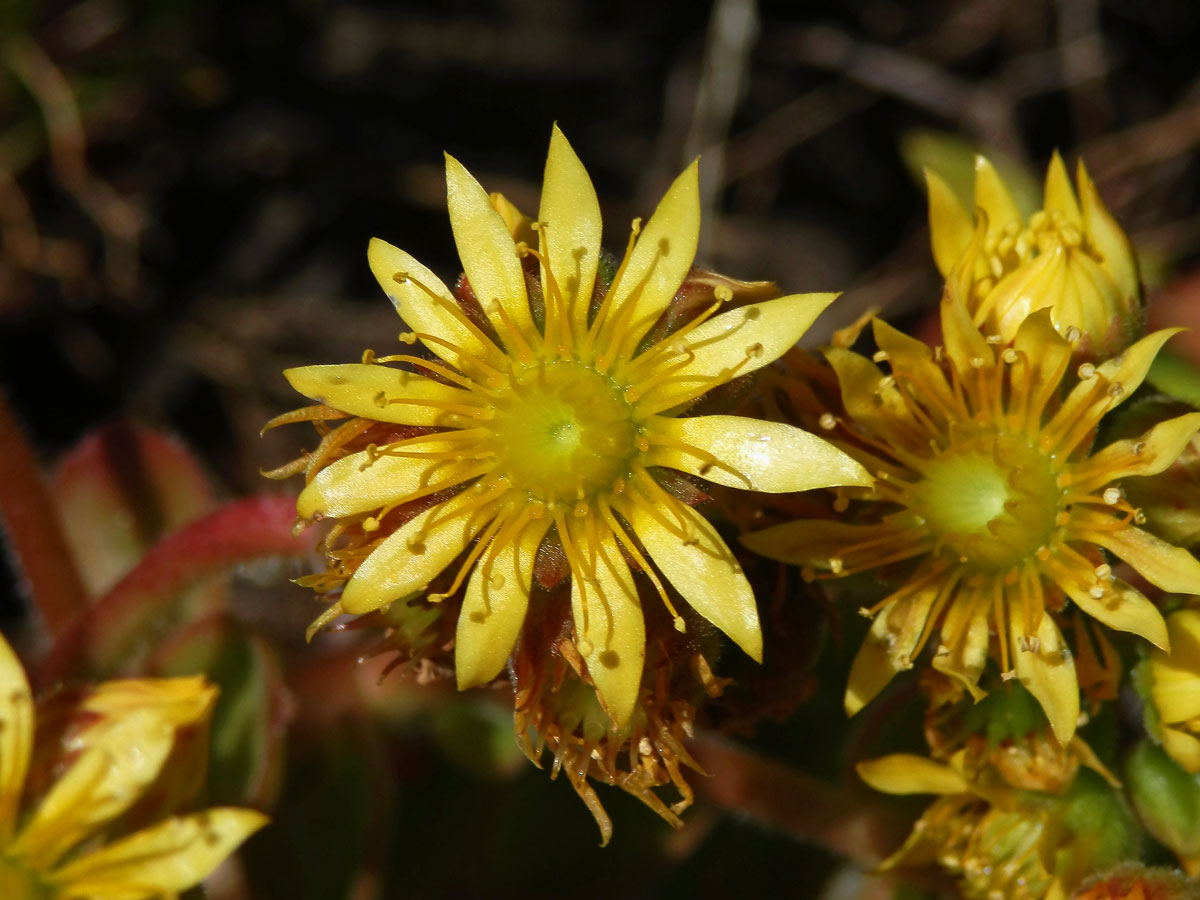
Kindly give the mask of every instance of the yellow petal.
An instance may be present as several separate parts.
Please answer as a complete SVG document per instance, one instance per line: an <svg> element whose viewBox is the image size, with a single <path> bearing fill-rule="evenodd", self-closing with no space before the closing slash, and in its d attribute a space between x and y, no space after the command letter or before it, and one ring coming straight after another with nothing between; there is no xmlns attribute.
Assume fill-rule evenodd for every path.
<svg viewBox="0 0 1200 900"><path fill-rule="evenodd" d="M1090 476L1103 476L1106 482L1132 476L1147 476L1161 473L1173 463L1188 445L1200 427L1200 413L1190 413L1159 423L1139 438L1113 442L1072 468L1072 479L1076 482Z"/></svg>
<svg viewBox="0 0 1200 900"><path fill-rule="evenodd" d="M447 199L450 220L459 257L470 285L482 308L507 345L511 341L497 308L501 306L522 335L527 337L533 333L533 324L527 296L523 268L511 235L503 219L493 206L487 193L473 176L455 158L446 154Z"/></svg>
<svg viewBox="0 0 1200 900"><path fill-rule="evenodd" d="M935 582L912 593L887 602L877 614L851 666L844 702L847 715L853 716L885 687L897 673L913 668L912 659L933 603L941 589L941 582Z"/></svg>
<svg viewBox="0 0 1200 900"><path fill-rule="evenodd" d="M601 241L602 219L596 192L586 170L560 129L554 125L545 170L539 215L546 247L544 254L570 313L574 334L586 334L588 312L592 296ZM544 285L549 282L543 265L542 281Z"/></svg>
<svg viewBox="0 0 1200 900"><path fill-rule="evenodd" d="M1043 431L1056 432L1088 414L1095 408L1113 408L1128 399L1144 379L1158 352L1168 339L1183 329L1171 328L1154 332L1136 342L1115 358L1107 360L1096 368L1097 375L1107 380L1116 396L1106 392L1097 397L1092 379L1083 380L1073 388L1058 411L1045 426Z"/></svg>
<svg viewBox="0 0 1200 900"><path fill-rule="evenodd" d="M470 578L457 624L455 646L455 665L458 689L463 690L492 681L501 671L511 653L524 621L529 601L534 563L539 546L551 523L550 517L528 523L517 536L498 547L495 542L476 566Z"/></svg>
<svg viewBox="0 0 1200 900"><path fill-rule="evenodd" d="M1048 211L1056 210L1062 213L1071 225L1083 229L1083 220L1077 199L1061 155L1056 148L1053 154L1047 170L1044 195L1044 208Z"/></svg>
<svg viewBox="0 0 1200 900"><path fill-rule="evenodd" d="M403 596L422 590L459 555L478 531L487 525L492 516L472 505L478 500L473 489L469 488L454 497L416 516L383 541L362 563L344 589L340 603L346 613L358 615L386 606Z"/></svg>
<svg viewBox="0 0 1200 900"><path fill-rule="evenodd" d="M1136 305L1140 297L1141 289L1136 259L1127 236L1117 223L1104 204L1081 159L1077 168L1077 179L1084 223L1088 241L1100 257L1104 267L1110 274L1124 296Z"/></svg>
<svg viewBox="0 0 1200 900"><path fill-rule="evenodd" d="M1064 745L1073 737L1079 715L1079 690L1074 665L1057 627L1049 614L1044 614L1035 634L1027 636L1019 616L1010 616L1010 646L1017 676L1022 685L1038 700L1059 742ZM1026 637L1036 637L1036 641L1027 640Z"/></svg>
<svg viewBox="0 0 1200 900"><path fill-rule="evenodd" d="M34 731L34 714L30 687L20 661L2 634L0 634L0 846L5 846L12 833L29 764Z"/></svg>
<svg viewBox="0 0 1200 900"><path fill-rule="evenodd" d="M1200 740L1193 735L1177 729L1162 727L1162 742L1164 750L1182 767L1187 771L1194 774L1200 773Z"/></svg>
<svg viewBox="0 0 1200 900"><path fill-rule="evenodd" d="M496 362L501 353L492 342L470 327L456 300L441 280L430 270L404 251L378 238L373 238L368 245L368 262L373 273L405 324L415 332L434 336L462 350L469 356ZM463 364L460 352L440 342L428 340L424 345L436 355L461 368Z"/></svg>
<svg viewBox="0 0 1200 900"><path fill-rule="evenodd" d="M790 492L842 485L872 486L874 481L860 464L832 444L806 431L789 425L736 416L715 415L686 418L653 417L644 424L645 433L652 445L645 464L672 467L723 485L761 492Z"/></svg>
<svg viewBox="0 0 1200 900"><path fill-rule="evenodd" d="M790 295L730 310L713 317L682 338L670 336L646 353L666 352L654 368L660 370L691 356L689 360L667 380L646 390L637 402L638 408L656 410L667 409L694 399L717 385L759 369L775 360L794 345L829 304L840 295L834 293Z"/></svg>
<svg viewBox="0 0 1200 900"><path fill-rule="evenodd" d="M942 334L946 352L962 377L968 377L966 373L977 365L977 360L989 366L994 364L994 353L973 321L966 305L965 295L952 288L963 279L961 275L953 273L948 279L940 308ZM962 266L973 265L973 259L965 258Z"/></svg>
<svg viewBox="0 0 1200 900"><path fill-rule="evenodd" d="M1020 213L1005 183L989 160L980 155L976 157L975 170L975 205L987 215L989 234L996 234L1004 230L1010 223L1022 221Z"/></svg>
<svg viewBox="0 0 1200 900"><path fill-rule="evenodd" d="M1082 524L1078 534L1114 553L1155 585L1168 592L1194 594L1200 593L1200 561L1185 549L1172 545L1149 533L1132 526L1118 529L1104 528L1088 531ZM1088 521L1100 520L1100 516L1089 516Z"/></svg>
<svg viewBox="0 0 1200 900"><path fill-rule="evenodd" d="M146 790L158 775L173 745L176 730L167 719L153 711L139 710L130 714L107 730L102 740L90 746L52 787L12 847L12 854L37 869L47 869L73 847L127 810Z"/></svg>
<svg viewBox="0 0 1200 900"><path fill-rule="evenodd" d="M664 525L640 503L631 502L624 505L622 510L655 565L693 609L723 632L757 662L762 660L762 637L757 609L752 590L735 557L710 523L696 511L682 504L676 504L673 511L663 510L658 515L671 517L673 512L684 518L689 534L688 542Z"/></svg>
<svg viewBox="0 0 1200 900"><path fill-rule="evenodd" d="M364 451L340 459L322 469L303 489L297 500L297 515L304 520L319 516L349 516L419 497L457 484L480 473L480 460L454 461L450 455L433 458L410 458L391 455L372 456ZM451 441L433 435L409 448L415 453L446 454L463 451L468 446L461 441Z"/></svg>
<svg viewBox="0 0 1200 900"><path fill-rule="evenodd" d="M753 552L771 559L802 566L807 565L828 568L830 556L838 556L842 548L887 538L893 532L888 524L859 525L837 520L821 519L801 519L787 522L756 532L742 534L738 540Z"/></svg>
<svg viewBox="0 0 1200 900"><path fill-rule="evenodd" d="M572 572L572 613L574 618L576 647L587 664L587 669L602 704L619 730L628 724L639 694L645 654L645 629L642 611L632 576L611 533L602 534L595 545L587 540L582 525L572 521L571 536L590 571L583 573Z"/></svg>
<svg viewBox="0 0 1200 900"><path fill-rule="evenodd" d="M603 346L625 346L630 352L667 307L681 285L694 260L700 228L700 212L697 163L693 162L672 184L637 240L619 284L614 285L608 324L601 338ZM621 311L627 303L635 304L627 326L620 335L612 334L612 324L622 318Z"/></svg>
<svg viewBox="0 0 1200 900"><path fill-rule="evenodd" d="M218 689L202 675L188 677L124 679L103 682L90 691L81 703L81 709L101 717L121 717L139 709L153 709L178 728L198 723L210 714L217 698Z"/></svg>
<svg viewBox="0 0 1200 900"><path fill-rule="evenodd" d="M887 756L877 759L860 761L855 765L860 778L875 790L894 795L925 794L949 795L968 793L969 787L963 777L951 767L921 756L900 753Z"/></svg>
<svg viewBox="0 0 1200 900"><path fill-rule="evenodd" d="M1013 385L1023 383L1027 368L1031 369L1029 386L1025 393L1030 397L1037 397L1044 388L1056 387L1067 370L1073 348L1057 331L1052 323L1050 309L1043 309L1032 313L1017 328L1013 341L1013 348L1020 356L1014 365Z"/></svg>
<svg viewBox="0 0 1200 900"><path fill-rule="evenodd" d="M860 355L834 346L825 351L826 358L837 375L843 404L850 418L857 424L887 442L907 446L903 436L913 433L911 412L891 379L885 379L882 373L871 361Z"/></svg>
<svg viewBox="0 0 1200 900"><path fill-rule="evenodd" d="M1081 580L1064 580L1057 582L1086 614L1115 630L1137 634L1159 647L1169 647L1167 627L1159 610L1143 594L1121 580L1114 578L1107 586L1106 596L1099 598L1091 596L1089 583Z"/></svg>
<svg viewBox="0 0 1200 900"><path fill-rule="evenodd" d="M94 852L82 856L53 873L50 880L58 889L55 896L64 900L86 900L101 897L111 900L143 900L176 894L198 885L245 840L269 822L265 815L249 809L215 808L186 817L173 817Z"/></svg>
<svg viewBox="0 0 1200 900"><path fill-rule="evenodd" d="M949 410L957 409L958 404L947 382L941 366L934 362L932 349L924 342L904 334L881 319L873 319L874 336L879 349L886 353L893 373L911 383L920 393L927 394L935 400L934 406Z"/></svg>
<svg viewBox="0 0 1200 900"><path fill-rule="evenodd" d="M414 373L378 364L341 364L308 366L284 370L284 375L295 390L310 398L351 415L388 423L421 426L454 426L469 420L474 411L482 409L468 391L448 386Z"/></svg>
<svg viewBox="0 0 1200 900"><path fill-rule="evenodd" d="M1185 722L1200 717L1200 610L1186 608L1172 614L1166 622L1170 643L1170 653L1159 650L1151 653L1149 658L1152 677L1151 697L1162 720L1167 723Z"/></svg>
<svg viewBox="0 0 1200 900"><path fill-rule="evenodd" d="M937 174L926 167L924 172L929 202L929 222L933 255L937 266L943 277L947 276L962 257L970 243L974 230L972 218L948 184Z"/></svg>
<svg viewBox="0 0 1200 900"><path fill-rule="evenodd" d="M1027 317L1039 309L1049 308L1055 321L1062 320L1061 310L1068 283L1068 251L1063 245L1057 245L1028 263L1019 267L1004 277L988 294L976 312L975 321L986 321L987 325L1006 340L1011 339Z"/></svg>
<svg viewBox="0 0 1200 900"><path fill-rule="evenodd" d="M960 589L958 596L951 600L941 627L941 645L937 648L932 661L932 667L959 681L977 702L986 694L977 684L987 661L989 637L988 616L988 604L986 598L970 598L968 589Z"/></svg>

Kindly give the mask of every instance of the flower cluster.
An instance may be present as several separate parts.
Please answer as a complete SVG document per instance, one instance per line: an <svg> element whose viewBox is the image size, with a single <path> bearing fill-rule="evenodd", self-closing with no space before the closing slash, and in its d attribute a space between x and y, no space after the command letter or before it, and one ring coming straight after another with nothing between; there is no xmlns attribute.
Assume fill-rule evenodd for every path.
<svg viewBox="0 0 1200 900"><path fill-rule="evenodd" d="M1087 816L1120 804L1115 779L1075 732L1117 694L1123 670L1114 637L1128 632L1150 657L1162 742L1190 768L1200 717L1191 610L1164 620L1155 593L1200 594L1200 561L1157 534L1125 486L1164 473L1200 433L1200 412L1157 416L1133 432L1120 419L1173 330L1145 334L1134 254L1081 164L1073 187L1057 154L1047 172L1044 208L1024 219L992 165L978 160L973 217L938 176L928 175L934 259L946 280L940 311L941 345L930 345L875 319L873 356L850 350L864 321L815 358L794 346L835 294L776 295L769 284L739 282L693 268L700 217L695 164L677 178L644 228L636 219L621 258L601 251L599 204L586 170L555 128L536 220L481 187L454 158L446 158L450 220L464 273L452 289L405 252L376 239L368 249L371 268L405 324L403 353L287 370L291 385L316 403L269 423L313 422L320 445L272 475L306 474L296 511L302 524L325 522L326 570L303 580L331 600L308 636L346 614L385 626L387 646L424 677L452 676L460 689L510 683L517 741L536 764L547 749L609 837L613 827L588 779L621 786L675 825L694 795L683 773L700 768L685 744L730 683L727 642L755 661L797 648L767 630L747 574L776 563L796 565L810 584L873 571L887 588L861 611L872 623L849 669L844 708L857 715L901 672L919 667L931 717L960 721L953 740L931 729L934 758L889 757L861 766L862 777L881 790L942 795L888 865L935 860L958 876L968 896L1063 897L1093 871L1137 853L1137 840L1093 834ZM1015 695L1029 699L1029 725L998 747L963 709ZM680 796L671 804L657 790L671 784Z"/></svg>
<svg viewBox="0 0 1200 900"><path fill-rule="evenodd" d="M172 765L180 734L190 728L206 729L217 691L200 677L161 680L143 679L103 683L89 690L76 706L75 724L43 740L43 727L35 727L35 707L25 673L8 643L0 636L0 895L8 900L91 900L113 898L144 900L178 895L198 885L249 836L266 824L266 817L250 809L214 808L190 815L147 816L146 801L152 796L170 796L195 783L197 767ZM148 818L154 823L106 842L115 825ZM63 772L51 782L41 770Z"/></svg>

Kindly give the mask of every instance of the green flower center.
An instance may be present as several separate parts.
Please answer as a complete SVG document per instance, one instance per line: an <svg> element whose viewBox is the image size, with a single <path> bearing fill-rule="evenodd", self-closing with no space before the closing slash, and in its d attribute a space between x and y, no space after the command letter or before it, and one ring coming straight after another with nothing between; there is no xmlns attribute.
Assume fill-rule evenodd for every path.
<svg viewBox="0 0 1200 900"><path fill-rule="evenodd" d="M576 361L551 361L516 372L509 389L495 404L496 413L491 425L500 462L497 470L508 476L514 488L527 491L533 497L549 504L561 502L572 503L591 499L627 475L630 462L637 453L638 430L621 388L606 376Z"/></svg>
<svg viewBox="0 0 1200 900"><path fill-rule="evenodd" d="M1019 563L1047 544L1057 523L1061 494L1051 460L1031 446L1023 437L1004 432L983 432L958 442L925 465L922 480L913 487L911 507L925 519L928 527L961 562L986 570L1006 569Z"/></svg>

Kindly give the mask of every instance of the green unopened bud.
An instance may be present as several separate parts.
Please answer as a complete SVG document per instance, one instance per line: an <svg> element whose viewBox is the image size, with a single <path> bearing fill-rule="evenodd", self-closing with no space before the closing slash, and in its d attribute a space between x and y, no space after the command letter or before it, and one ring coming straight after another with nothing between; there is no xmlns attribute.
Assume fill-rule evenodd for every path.
<svg viewBox="0 0 1200 900"><path fill-rule="evenodd" d="M1176 854L1184 868L1193 876L1200 874L1200 775L1192 775L1179 766L1164 750L1144 739L1131 754L1126 767L1127 784L1138 815L1152 835Z"/></svg>

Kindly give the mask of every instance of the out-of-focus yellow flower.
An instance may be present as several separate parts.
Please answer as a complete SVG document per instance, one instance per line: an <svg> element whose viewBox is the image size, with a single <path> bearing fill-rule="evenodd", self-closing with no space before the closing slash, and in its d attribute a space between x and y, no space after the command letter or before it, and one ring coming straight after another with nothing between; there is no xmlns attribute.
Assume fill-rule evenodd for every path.
<svg viewBox="0 0 1200 900"><path fill-rule="evenodd" d="M905 843L880 866L884 870L935 863L958 879L963 895L970 900L1060 900L1098 865L1109 865L1131 851L1133 828L1107 772L1080 774L1080 762L1090 766L1095 758L1085 746L1072 743L1064 747L1044 732L1040 738L1025 742L1041 745L1029 759L1062 774L1044 790L1029 790L1026 782L1041 780L1035 772L1015 773L994 764L998 751L981 738L943 763L913 754L897 754L858 763L857 772L869 786L889 794L932 794L938 797L919 819Z"/></svg>
<svg viewBox="0 0 1200 900"><path fill-rule="evenodd" d="M174 896L196 885L268 820L261 814L249 809L215 808L196 814L174 817L100 847L96 840L103 830L129 810L156 781L174 744L176 728L200 723L210 715L216 692L200 678L116 682L99 688L82 704L84 713L99 719L81 729L67 748L70 761L67 770L36 802L24 796L34 744L34 711L30 689L21 665L5 640L0 636L0 803L0 896L8 900L149 900Z"/></svg>
<svg viewBox="0 0 1200 900"><path fill-rule="evenodd" d="M945 348L936 351L876 320L875 338L891 370L887 376L868 359L839 348L827 355L840 380L845 417L826 416L879 481L865 508L849 513L849 521L799 520L742 537L750 548L764 555L841 575L909 561L915 566L903 585L866 613L875 620L852 668L845 703L850 715L858 711L899 671L909 668L937 630L932 666L952 676L979 698L978 680L991 653L1007 679L1014 676L1037 698L1061 741L1074 734L1080 701L1076 670L1054 615L1069 597L1080 610L1112 628L1136 633L1165 650L1169 639L1161 613L1141 592L1116 577L1100 550L1113 552L1162 590L1200 593L1200 563L1190 554L1138 528L1139 516L1114 481L1163 471L1200 427L1200 414L1187 414L1158 424L1138 439L1117 441L1094 453L1088 452L1100 419L1136 390L1170 330L1146 336L1113 360L1073 368L1071 343L1056 332L1045 309L1028 317L1011 340L980 334L960 300L970 277L952 274L941 310ZM1059 386L1075 373L1079 382L1063 397Z"/></svg>
<svg viewBox="0 0 1200 900"><path fill-rule="evenodd" d="M294 388L323 406L280 419L356 417L331 433L309 464L309 482L297 501L302 520L336 519L330 573L317 586L344 590L313 630L343 613L364 614L425 592L431 581L464 554L451 585L429 599L446 600L467 583L455 634L456 673L460 690L491 681L502 671L525 620L535 559L549 533L561 548L571 575L570 631L574 648L609 717L619 729L629 721L641 683L646 640L645 622L628 558L653 581L678 630L684 627L663 582L755 659L761 656L761 634L753 594L732 553L705 518L659 486L655 467L669 467L732 487L779 493L871 481L859 464L819 437L794 427L733 416L680 416L710 389L771 362L795 343L835 294L792 295L717 313L719 302L662 337L655 327L691 269L700 225L696 164L673 183L644 229L635 221L624 257L614 271L600 266L601 217L594 187L577 157L557 127L551 141L538 219L533 223L487 193L453 157L446 160L450 220L466 279L456 295L410 255L378 239L369 245L370 267L411 331L401 341L421 345L433 358L404 354L379 359L368 353L360 365L305 366L285 373ZM347 454L347 442L367 432L380 435L374 444ZM537 248L513 239L515 234L537 235Z"/></svg>
<svg viewBox="0 0 1200 900"><path fill-rule="evenodd" d="M1159 718L1162 744L1167 753L1189 772L1200 773L1200 609L1184 608L1166 618L1171 651L1159 650L1151 652L1149 666L1151 674L1150 697Z"/></svg>
<svg viewBox="0 0 1200 900"><path fill-rule="evenodd" d="M1113 356L1144 333L1140 284L1136 261L1127 238L1104 205L1081 160L1077 170L1078 195L1072 187L1060 154L1054 153L1047 172L1043 206L1025 222L1002 179L987 158L977 157L974 204L987 221L984 241L972 250L972 239L977 223L938 174L926 170L933 255L942 274L948 276L971 250L970 285L964 295L976 324L1010 342L1025 318L1036 309L1049 308L1052 322L1062 336L1076 328L1080 333L1079 354L1091 357Z"/></svg>

